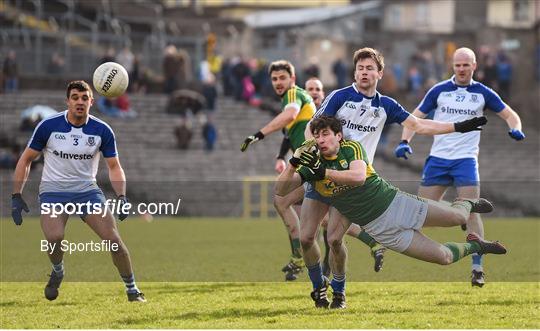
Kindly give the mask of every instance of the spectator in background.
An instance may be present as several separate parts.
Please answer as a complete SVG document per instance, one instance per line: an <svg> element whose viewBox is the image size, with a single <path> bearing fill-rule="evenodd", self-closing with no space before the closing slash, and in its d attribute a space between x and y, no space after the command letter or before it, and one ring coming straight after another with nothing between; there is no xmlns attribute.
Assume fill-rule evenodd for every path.
<svg viewBox="0 0 540 331"><path fill-rule="evenodd" d="M118 54L116 57L116 61L124 67L130 76L130 82L131 80L131 73L132 75L134 65L135 57L131 50L130 51L130 47L126 45Z"/></svg>
<svg viewBox="0 0 540 331"><path fill-rule="evenodd" d="M303 72L304 76L304 82L311 77L320 77L320 69L318 65L318 61L317 57L313 56L314 57L311 57L309 61L309 65L305 68Z"/></svg>
<svg viewBox="0 0 540 331"><path fill-rule="evenodd" d="M16 54L14 50L10 50L7 55L4 61L3 66L3 73L5 85L5 93L15 92L19 91L18 90L18 80L19 76L18 65L16 58Z"/></svg>
<svg viewBox="0 0 540 331"><path fill-rule="evenodd" d="M65 62L63 57L61 56L56 52L54 52L51 57L47 66L47 73L51 75L61 75L64 71Z"/></svg>
<svg viewBox="0 0 540 331"><path fill-rule="evenodd" d="M113 117L124 118L133 118L137 116L137 114L130 106L130 102L127 94L124 94L119 97L115 98L100 97L97 102L98 110L102 113L109 116Z"/></svg>
<svg viewBox="0 0 540 331"><path fill-rule="evenodd" d="M233 95L233 91L232 74L232 69L231 60L227 58L223 61L221 68L221 80L223 89L223 93L225 96L229 96Z"/></svg>
<svg viewBox="0 0 540 331"><path fill-rule="evenodd" d="M497 68L495 59L493 55L490 55L486 57L485 62L483 73L483 80L482 82L486 85L491 86L497 89L498 89L497 74Z"/></svg>
<svg viewBox="0 0 540 331"><path fill-rule="evenodd" d="M116 51L113 47L109 47L105 52L103 56L100 58L99 63L100 64L101 64L108 62L115 62L116 60L116 56L115 58L116 52Z"/></svg>
<svg viewBox="0 0 540 331"><path fill-rule="evenodd" d="M213 151L217 138L217 130L214 124L213 123L213 117L210 113L206 118L206 122L203 124L202 128L202 132L203 138L205 142L205 149L208 151Z"/></svg>
<svg viewBox="0 0 540 331"><path fill-rule="evenodd" d="M163 66L164 84L164 93L169 94L173 93L178 87L178 73L180 69L180 66L178 54L176 47L174 45L170 45L165 48L162 66Z"/></svg>
<svg viewBox="0 0 540 331"><path fill-rule="evenodd" d="M211 67L209 62L205 61L201 61L200 68L200 79L202 83L202 93L206 100L206 109L213 112L215 109L215 103L217 96L216 80L215 76L212 72Z"/></svg>
<svg viewBox="0 0 540 331"><path fill-rule="evenodd" d="M179 50L173 45L168 45L164 51L163 65L164 85L164 93L169 94L169 95L178 89L184 88L191 79L191 67L189 54L184 50Z"/></svg>
<svg viewBox="0 0 540 331"><path fill-rule="evenodd" d="M178 125L175 127L174 132L177 142L177 147L180 149L185 150L189 148L189 145L192 138L192 124L190 120L186 118L181 118Z"/></svg>
<svg viewBox="0 0 540 331"><path fill-rule="evenodd" d="M244 83L248 83L243 79L251 75L250 69L245 61L241 58L233 59L234 63L231 69L231 73L233 78L232 82L233 88L233 93L235 100L240 101L243 99L244 89Z"/></svg>
<svg viewBox="0 0 540 331"><path fill-rule="evenodd" d="M497 70L497 81L499 89L499 93L502 99L506 100L510 100L510 86L512 78L512 65L507 55L501 52L498 56L498 60L496 64Z"/></svg>
<svg viewBox="0 0 540 331"><path fill-rule="evenodd" d="M347 83L347 67L343 59L344 58L339 57L334 63L332 67L332 70L336 80L337 88L345 87Z"/></svg>
<svg viewBox="0 0 540 331"><path fill-rule="evenodd" d="M145 92L143 91L142 90L142 76L140 64L140 55L136 55L133 59L133 64L132 69L129 73L129 77L130 83L128 86L128 92Z"/></svg>
<svg viewBox="0 0 540 331"><path fill-rule="evenodd" d="M21 146L17 144L12 144L9 152L4 152L0 153L0 169L15 169L15 167L20 156L22 151Z"/></svg>
<svg viewBox="0 0 540 331"><path fill-rule="evenodd" d="M183 89L175 91L170 97L168 103L166 107L166 112L170 114L177 114L184 118L191 112L192 114L196 114L205 106L206 102L204 96L197 92Z"/></svg>

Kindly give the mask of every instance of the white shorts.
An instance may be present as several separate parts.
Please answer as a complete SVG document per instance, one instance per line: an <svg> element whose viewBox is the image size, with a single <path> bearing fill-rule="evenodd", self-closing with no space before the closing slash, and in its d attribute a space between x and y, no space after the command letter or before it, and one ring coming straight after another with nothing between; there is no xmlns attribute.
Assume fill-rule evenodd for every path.
<svg viewBox="0 0 540 331"><path fill-rule="evenodd" d="M428 205L427 201L412 195L399 191L385 212L380 217L361 227L379 243L388 248L401 253L409 247L412 241L414 230L418 230L422 228L426 218L428 209Z"/></svg>

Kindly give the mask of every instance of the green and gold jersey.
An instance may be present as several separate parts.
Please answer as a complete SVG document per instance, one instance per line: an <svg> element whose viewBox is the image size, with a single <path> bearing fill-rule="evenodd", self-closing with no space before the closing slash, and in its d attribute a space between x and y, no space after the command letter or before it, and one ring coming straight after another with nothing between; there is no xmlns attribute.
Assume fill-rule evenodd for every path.
<svg viewBox="0 0 540 331"><path fill-rule="evenodd" d="M352 222L361 225L365 225L383 214L393 200L398 190L379 176L375 171L368 159L366 152L360 143L353 141L344 140L340 142L340 148L336 157L328 160L321 156L321 162L327 169L342 170L348 170L352 161L359 160L363 160L367 165L367 171L365 183L360 186L354 186L338 184L328 179L313 181L314 176L310 169L301 166L297 170L305 181L311 182L317 192L321 195L330 199L331 205Z"/></svg>
<svg viewBox="0 0 540 331"><path fill-rule="evenodd" d="M289 104L296 104L299 108L299 112L296 118L286 126L288 136L290 140L293 150L297 149L305 140L304 133L306 126L313 116L316 110L316 108L312 98L305 90L296 86L292 86L282 97L282 110Z"/></svg>

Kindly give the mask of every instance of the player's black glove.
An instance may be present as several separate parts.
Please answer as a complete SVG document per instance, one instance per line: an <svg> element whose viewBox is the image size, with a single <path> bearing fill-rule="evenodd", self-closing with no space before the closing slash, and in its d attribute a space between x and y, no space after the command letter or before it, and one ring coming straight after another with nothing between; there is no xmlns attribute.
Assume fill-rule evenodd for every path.
<svg viewBox="0 0 540 331"><path fill-rule="evenodd" d="M260 140L264 139L264 134L261 132L259 131L253 135L247 137L244 141L241 146L241 150L242 152L246 151L249 146L250 145Z"/></svg>
<svg viewBox="0 0 540 331"><path fill-rule="evenodd" d="M455 122L454 125L455 132L459 132L464 133L477 130L482 130L481 126L482 126L488 123L486 116L481 116L483 117L475 117L471 119L459 122Z"/></svg>
<svg viewBox="0 0 540 331"><path fill-rule="evenodd" d="M21 225L23 221L22 216L22 211L29 212L29 209L26 203L22 197L21 193L16 193L12 195L12 216L13 220L16 225Z"/></svg>
<svg viewBox="0 0 540 331"><path fill-rule="evenodd" d="M118 219L121 221L125 220L128 217L129 213L129 212L125 211L127 212L123 213L123 205L129 203L129 201L125 195L119 195L117 198L119 205L118 209L120 212L118 215Z"/></svg>
<svg viewBox="0 0 540 331"><path fill-rule="evenodd" d="M303 151L300 156L299 164L307 168L312 171L315 177L314 180L323 180L326 176L326 169L320 160L320 154L316 151Z"/></svg>

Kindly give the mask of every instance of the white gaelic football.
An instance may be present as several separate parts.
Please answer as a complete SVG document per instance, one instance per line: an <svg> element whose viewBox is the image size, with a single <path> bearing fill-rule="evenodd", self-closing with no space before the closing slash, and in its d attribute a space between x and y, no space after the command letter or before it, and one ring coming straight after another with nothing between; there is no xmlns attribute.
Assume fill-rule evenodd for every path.
<svg viewBox="0 0 540 331"><path fill-rule="evenodd" d="M93 75L93 84L96 91L100 94L106 97L117 97L123 94L127 89L129 82L129 77L125 68L121 65L115 62L106 62L97 67Z"/></svg>

